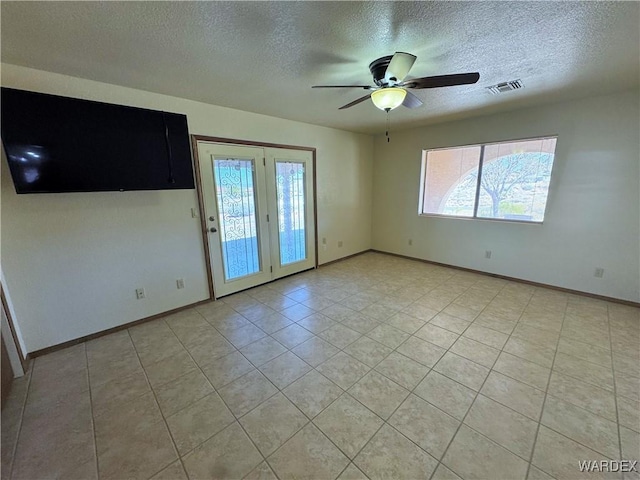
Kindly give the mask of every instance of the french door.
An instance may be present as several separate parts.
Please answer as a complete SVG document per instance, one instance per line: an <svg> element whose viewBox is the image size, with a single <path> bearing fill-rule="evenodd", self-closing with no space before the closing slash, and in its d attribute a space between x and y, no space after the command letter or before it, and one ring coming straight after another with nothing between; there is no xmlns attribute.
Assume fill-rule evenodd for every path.
<svg viewBox="0 0 640 480"><path fill-rule="evenodd" d="M197 145L212 272L216 297L227 295L284 276L315 267L315 235L312 155L310 151L240 146L198 141Z"/></svg>

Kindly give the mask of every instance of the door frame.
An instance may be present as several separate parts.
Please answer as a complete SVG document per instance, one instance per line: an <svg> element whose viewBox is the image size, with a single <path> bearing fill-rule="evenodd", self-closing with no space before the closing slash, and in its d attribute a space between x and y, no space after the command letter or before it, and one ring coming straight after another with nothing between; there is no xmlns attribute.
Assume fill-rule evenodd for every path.
<svg viewBox="0 0 640 480"><path fill-rule="evenodd" d="M293 150L308 151L312 153L312 174L313 196L313 213L314 235L315 251L314 268L318 268L318 229L317 206L317 187L316 164L316 148L303 146L260 142L247 140L226 138L192 134L191 138L196 190L197 194L201 231L205 257L205 264L209 290L210 300L215 300L215 295L213 277L213 273L211 267L211 254L209 246L208 239L204 200L202 186L202 181L200 173L200 160L197 145L199 141L225 144L231 146L249 146L267 148L277 148Z"/></svg>

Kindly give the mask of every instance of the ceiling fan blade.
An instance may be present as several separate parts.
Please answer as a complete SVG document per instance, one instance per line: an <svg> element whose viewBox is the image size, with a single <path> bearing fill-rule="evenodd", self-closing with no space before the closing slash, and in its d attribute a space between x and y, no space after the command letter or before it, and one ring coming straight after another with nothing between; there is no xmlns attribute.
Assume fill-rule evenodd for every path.
<svg viewBox="0 0 640 480"><path fill-rule="evenodd" d="M408 88L414 88L418 89L433 88L452 86L471 84L478 82L480 76L478 72L474 72L472 73L468 73L447 75L435 76L412 79L399 85Z"/></svg>
<svg viewBox="0 0 640 480"><path fill-rule="evenodd" d="M367 90L374 88L374 87L367 85L318 85L310 87L313 88L361 88Z"/></svg>
<svg viewBox="0 0 640 480"><path fill-rule="evenodd" d="M413 65L417 57L411 54L403 52L396 52L393 56L389 64L385 73L385 78L388 80L394 77L397 82L401 82L409 72Z"/></svg>
<svg viewBox="0 0 640 480"><path fill-rule="evenodd" d="M365 101L370 98L370 94L368 94L364 96L341 107L339 108L340 110L349 108L360 103Z"/></svg>
<svg viewBox="0 0 640 480"><path fill-rule="evenodd" d="M404 106L410 108L415 108L419 107L423 105L423 103L417 96L412 93L408 91L407 90L405 98L402 104Z"/></svg>

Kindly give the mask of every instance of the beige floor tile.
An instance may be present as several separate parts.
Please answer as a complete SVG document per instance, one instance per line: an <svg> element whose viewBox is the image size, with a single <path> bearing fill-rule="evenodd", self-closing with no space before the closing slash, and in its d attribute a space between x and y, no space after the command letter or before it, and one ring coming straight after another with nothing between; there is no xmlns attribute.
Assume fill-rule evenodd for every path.
<svg viewBox="0 0 640 480"><path fill-rule="evenodd" d="M229 354L235 350L234 346L230 343L222 336L220 335L206 342L190 346L188 350L195 362L200 366L206 365L225 355Z"/></svg>
<svg viewBox="0 0 640 480"><path fill-rule="evenodd" d="M113 408L117 408L146 393L151 391L144 372L139 372L117 379L115 379L92 388L91 395L94 416L98 416L108 410Z"/></svg>
<svg viewBox="0 0 640 480"><path fill-rule="evenodd" d="M383 322L392 316L397 312L397 309L387 307L378 303L375 303L364 308L359 311L363 314L380 322Z"/></svg>
<svg viewBox="0 0 640 480"><path fill-rule="evenodd" d="M342 472L349 462L348 458L323 435L314 425L310 423L284 444L281 448L268 458L269 464L280 478L312 479L321 478L335 478Z"/></svg>
<svg viewBox="0 0 640 480"><path fill-rule="evenodd" d="M468 322L472 322L478 315L478 311L453 303L443 309L442 313L449 315Z"/></svg>
<svg viewBox="0 0 640 480"><path fill-rule="evenodd" d="M604 349L563 337L559 339L558 348L558 353L562 353L589 362L604 366L605 367L611 367L612 363L611 354L609 350Z"/></svg>
<svg viewBox="0 0 640 480"><path fill-rule="evenodd" d="M621 355L614 352L613 359L614 367L615 371L636 377L640 378L640 358L637 357L637 353L632 356L630 355Z"/></svg>
<svg viewBox="0 0 640 480"><path fill-rule="evenodd" d="M339 353L317 367L317 370L323 375L328 378L342 388L346 390L364 376L370 369L368 366L351 356L343 352Z"/></svg>
<svg viewBox="0 0 640 480"><path fill-rule="evenodd" d="M434 316L438 314L438 310L435 309L418 302L415 302L404 308L402 312L408 315L412 316L421 320L427 322L433 318Z"/></svg>
<svg viewBox="0 0 640 480"><path fill-rule="evenodd" d="M341 322L359 314L356 311L343 305L335 304L323 310L322 309L322 314L328 317L337 322Z"/></svg>
<svg viewBox="0 0 640 480"><path fill-rule="evenodd" d="M429 323L440 327L450 331L457 334L462 334L471 323L449 314L441 312L433 318Z"/></svg>
<svg viewBox="0 0 640 480"><path fill-rule="evenodd" d="M309 422L305 415L298 409L283 395L279 393L264 402L240 419L240 423L261 452L265 457L271 454Z"/></svg>
<svg viewBox="0 0 640 480"><path fill-rule="evenodd" d="M392 352L389 356L379 363L375 368L375 370L407 389L411 390L416 387L429 371L429 368L407 357L396 352Z"/></svg>
<svg viewBox="0 0 640 480"><path fill-rule="evenodd" d="M89 361L89 380L92 388L100 384L138 372L142 372L142 366L135 350L133 350L113 358L107 360L93 361Z"/></svg>
<svg viewBox="0 0 640 480"><path fill-rule="evenodd" d="M371 371L353 386L349 389L349 393L368 408L384 419L388 419L395 409L399 406L409 393L409 391L375 371Z"/></svg>
<svg viewBox="0 0 640 480"><path fill-rule="evenodd" d="M464 337L470 338L479 342L497 349L502 349L508 338L508 335L502 333L497 331L473 324L467 328L463 334Z"/></svg>
<svg viewBox="0 0 640 480"><path fill-rule="evenodd" d="M637 432L622 426L620 429L621 444L622 454L621 458L624 459L632 459L630 460L640 459L640 433Z"/></svg>
<svg viewBox="0 0 640 480"><path fill-rule="evenodd" d="M198 370L196 370L162 386L154 388L160 408L165 416L169 416L187 406L213 392L213 388L205 376Z"/></svg>
<svg viewBox="0 0 640 480"><path fill-rule="evenodd" d="M550 375L550 369L528 361L504 352L502 352L494 365L493 370L523 382L529 385L544 391L547 387L548 380Z"/></svg>
<svg viewBox="0 0 640 480"><path fill-rule="evenodd" d="M579 325L577 323L575 326L569 327L564 324L561 333L561 337L589 344L604 349L610 349L610 339L607 331L600 329L594 330L587 327L583 324ZM580 322L584 322L583 318Z"/></svg>
<svg viewBox="0 0 640 480"><path fill-rule="evenodd" d="M258 318L253 320L254 325L255 325L265 332L271 334L280 330L292 324L293 320L290 319L278 312L274 312L266 316Z"/></svg>
<svg viewBox="0 0 640 480"><path fill-rule="evenodd" d="M442 357L442 359L435 365L434 370L476 391L480 389L489 372L489 369L458 355L449 352Z"/></svg>
<svg viewBox="0 0 640 480"><path fill-rule="evenodd" d="M254 369L254 367L238 350L210 362L210 363L202 365L201 369L215 388L219 389Z"/></svg>
<svg viewBox="0 0 640 480"><path fill-rule="evenodd" d="M370 367L374 367L385 358L394 350L370 338L363 336L353 343L344 349L344 352L355 358Z"/></svg>
<svg viewBox="0 0 640 480"><path fill-rule="evenodd" d="M428 367L433 367L439 360L445 354L446 350L416 337L412 336L404 342L401 346L396 349L397 352L402 354Z"/></svg>
<svg viewBox="0 0 640 480"><path fill-rule="evenodd" d="M250 472L243 480L278 480L275 474L266 461L264 461Z"/></svg>
<svg viewBox="0 0 640 480"><path fill-rule="evenodd" d="M329 307L335 303L331 300L320 296L314 296L316 297L311 297L301 302L305 306L317 312Z"/></svg>
<svg viewBox="0 0 640 480"><path fill-rule="evenodd" d="M287 351L285 347L271 337L265 337L240 349L240 352L252 363L257 367L258 367L273 359Z"/></svg>
<svg viewBox="0 0 640 480"><path fill-rule="evenodd" d="M254 321L273 314L276 310L265 304L259 302L248 307L244 308L237 309L244 317L253 322ZM295 304L297 302L292 302Z"/></svg>
<svg viewBox="0 0 640 480"><path fill-rule="evenodd" d="M338 480L368 480L368 477L351 462L347 467L341 474L338 478Z"/></svg>
<svg viewBox="0 0 640 480"><path fill-rule="evenodd" d="M272 334L272 337L287 348L291 349L314 336L311 332L302 327L297 324L293 324Z"/></svg>
<svg viewBox="0 0 640 480"><path fill-rule="evenodd" d="M245 317L229 308L230 314L218 317L219 318L208 318L207 321L219 332L226 337L230 335L234 331L252 324Z"/></svg>
<svg viewBox="0 0 640 480"><path fill-rule="evenodd" d="M381 324L368 333L367 336L388 347L393 349L397 347L410 337L409 334L392 326L385 324Z"/></svg>
<svg viewBox="0 0 640 480"><path fill-rule="evenodd" d="M212 393L170 416L166 420L179 452L181 456L185 454L236 420L221 399L216 393Z"/></svg>
<svg viewBox="0 0 640 480"><path fill-rule="evenodd" d="M146 342L140 345L136 343L136 348L139 359L143 366L147 366L160 361L171 356L176 355L185 350L184 346L180 342L171 331L171 336L167 336L155 341Z"/></svg>
<svg viewBox="0 0 640 480"><path fill-rule="evenodd" d="M559 332L541 329L530 326L527 324L521 323L516 326L512 334L512 337L520 338L527 341L527 342L539 345L543 347L554 349L556 348L559 336Z"/></svg>
<svg viewBox="0 0 640 480"><path fill-rule="evenodd" d="M337 324L318 334L319 337L330 343L340 349L343 349L361 337L360 333L341 324Z"/></svg>
<svg viewBox="0 0 640 480"><path fill-rule="evenodd" d="M312 368L297 356L291 352L285 352L285 353L264 364L260 367L260 371L279 389L283 389L290 384L305 374L309 372Z"/></svg>
<svg viewBox="0 0 640 480"><path fill-rule="evenodd" d="M150 384L155 387L162 385L196 369L197 365L193 361L190 355L186 351L182 351L176 355L169 357L158 362L144 367Z"/></svg>
<svg viewBox="0 0 640 480"><path fill-rule="evenodd" d="M531 464L527 480L554 480L554 477L552 477L536 467L532 465Z"/></svg>
<svg viewBox="0 0 640 480"><path fill-rule="evenodd" d="M113 409L94 419L99 472L101 478L146 478L158 472L176 460L177 455L166 426L151 392L133 401L119 409Z"/></svg>
<svg viewBox="0 0 640 480"><path fill-rule="evenodd" d="M314 417L341 395L343 391L340 387L316 371L312 371L307 374L293 383L282 391L292 402L310 418Z"/></svg>
<svg viewBox="0 0 640 480"><path fill-rule="evenodd" d="M395 412L389 420L390 424L434 457L440 459L457 430L461 422L415 395L411 394Z"/></svg>
<svg viewBox="0 0 640 480"><path fill-rule="evenodd" d="M630 428L640 433L640 401L630 399L618 396L617 401L619 421L620 425Z"/></svg>
<svg viewBox="0 0 640 480"><path fill-rule="evenodd" d="M237 418L245 414L279 391L258 371L255 370L237 379L217 391Z"/></svg>
<svg viewBox="0 0 640 480"><path fill-rule="evenodd" d="M428 323L415 333L416 336L442 348L447 349L458 339L459 335L443 328Z"/></svg>
<svg viewBox="0 0 640 480"><path fill-rule="evenodd" d="M480 393L536 421L539 420L545 396L544 392L495 371L492 371L483 386Z"/></svg>
<svg viewBox="0 0 640 480"><path fill-rule="evenodd" d="M281 313L286 317L293 321L297 322L307 317L316 311L304 305L300 304L295 304L284 309Z"/></svg>
<svg viewBox="0 0 640 480"><path fill-rule="evenodd" d="M406 478L410 479L429 478L437 466L437 461L401 434L388 425L384 425L354 460L355 465L372 480L385 480L395 478Z"/></svg>
<svg viewBox="0 0 640 480"><path fill-rule="evenodd" d="M503 350L506 352L532 362L551 369L555 355L555 350L535 343L530 342L526 339L521 338L511 337L505 345Z"/></svg>
<svg viewBox="0 0 640 480"><path fill-rule="evenodd" d="M611 368L593 364L572 356L561 353L557 353L553 369L563 374L574 377L599 387L614 391L613 374Z"/></svg>
<svg viewBox="0 0 640 480"><path fill-rule="evenodd" d="M444 465L444 464L440 463L437 468L434 474L431 478L431 480L463 480L459 476Z"/></svg>
<svg viewBox="0 0 640 480"><path fill-rule="evenodd" d="M262 461L262 457L237 422L235 422L199 446L183 458L183 462L190 479L232 479L241 478L248 474Z"/></svg>
<svg viewBox="0 0 640 480"><path fill-rule="evenodd" d="M266 333L254 325L250 324L243 327L226 332L224 335L227 339L232 344L237 348L241 348L266 336Z"/></svg>
<svg viewBox="0 0 640 480"><path fill-rule="evenodd" d="M517 323L517 320L508 320L496 317L487 313L485 309L478 317L474 322L474 325L484 327L508 335L512 333Z"/></svg>
<svg viewBox="0 0 640 480"><path fill-rule="evenodd" d="M95 471L95 461L94 438L92 426L90 401L88 393L74 398L72 402L50 404L48 410L33 412L25 411L13 463L13 473L12 478L30 480L41 478L65 478L80 473ZM87 469L86 464L93 462L93 469ZM78 471L79 465L84 467ZM3 451L7 445L2 445ZM3 434L5 428L3 423Z"/></svg>
<svg viewBox="0 0 640 480"><path fill-rule="evenodd" d="M314 423L328 437L350 458L354 458L355 456L384 423L380 418L349 395L345 393L315 418Z"/></svg>
<svg viewBox="0 0 640 480"><path fill-rule="evenodd" d="M481 343L462 336L456 341L450 349L449 351L488 368L492 367L499 355L500 351Z"/></svg>
<svg viewBox="0 0 640 480"><path fill-rule="evenodd" d="M629 376L615 371L616 391L617 395L625 397L633 400L640 401L640 378Z"/></svg>
<svg viewBox="0 0 640 480"><path fill-rule="evenodd" d="M149 480L188 480L186 473L180 461L176 461L153 476Z"/></svg>
<svg viewBox="0 0 640 480"><path fill-rule="evenodd" d="M361 314L358 311L357 313L341 321L342 324L362 334L367 334L375 328L381 323L374 319Z"/></svg>
<svg viewBox="0 0 640 480"><path fill-rule="evenodd" d="M426 323L424 321L401 312L398 312L391 317L385 321L385 323L394 327L409 334L413 334Z"/></svg>
<svg viewBox="0 0 640 480"><path fill-rule="evenodd" d="M620 478L618 474L600 472L580 473L576 460L608 460L604 456L572 440L541 425L531 463L557 479L569 479L578 478L591 479Z"/></svg>
<svg viewBox="0 0 640 480"><path fill-rule="evenodd" d="M414 393L436 406L450 415L460 420L464 417L472 403L476 395L474 391L432 370L414 390Z"/></svg>
<svg viewBox="0 0 640 480"><path fill-rule="evenodd" d="M476 399L464 421L464 423L509 450L523 458L528 460L532 452L537 432L538 423L480 394Z"/></svg>
<svg viewBox="0 0 640 480"><path fill-rule="evenodd" d="M336 324L336 322L328 317L320 313L315 313L296 323L303 327L307 330L315 334L317 334L327 329Z"/></svg>
<svg viewBox="0 0 640 480"><path fill-rule="evenodd" d="M526 475L528 466L527 462L485 437L466 426L462 425L442 460L444 464L463 478L477 478L524 479Z"/></svg>
<svg viewBox="0 0 640 480"><path fill-rule="evenodd" d="M339 349L329 343L318 337L313 337L292 349L292 352L309 364L314 367L319 365L339 352Z"/></svg>
<svg viewBox="0 0 640 480"><path fill-rule="evenodd" d="M616 424L604 418L556 398L552 396L547 396L541 421L542 424L612 459L619 458L618 431Z"/></svg>
<svg viewBox="0 0 640 480"><path fill-rule="evenodd" d="M617 422L615 398L613 392L609 391L553 371L549 385L548 393L567 402L604 417L612 421Z"/></svg>

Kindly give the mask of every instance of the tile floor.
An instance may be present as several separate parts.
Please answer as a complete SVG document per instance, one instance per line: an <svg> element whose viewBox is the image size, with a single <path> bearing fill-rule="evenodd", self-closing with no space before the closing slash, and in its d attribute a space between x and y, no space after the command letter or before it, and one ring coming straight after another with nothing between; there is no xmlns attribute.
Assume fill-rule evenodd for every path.
<svg viewBox="0 0 640 480"><path fill-rule="evenodd" d="M2 415L2 478L201 479L215 478L468 479L639 478L638 474L606 473L580 474L578 460L637 460L640 456L640 309L375 253L368 253L35 359L29 375L17 381Z"/></svg>

